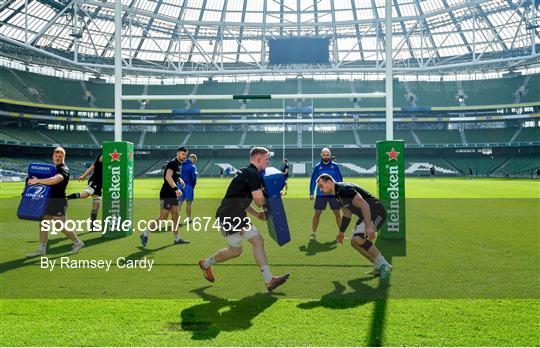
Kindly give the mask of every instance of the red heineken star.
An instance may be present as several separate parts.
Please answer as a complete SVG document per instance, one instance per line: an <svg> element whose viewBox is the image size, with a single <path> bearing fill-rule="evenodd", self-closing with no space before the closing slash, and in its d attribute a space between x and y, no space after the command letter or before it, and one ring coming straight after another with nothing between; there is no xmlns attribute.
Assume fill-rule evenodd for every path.
<svg viewBox="0 0 540 348"><path fill-rule="evenodd" d="M391 148L393 149L389 152L386 152L386 153L389 157L388 161L393 160L398 160L398 156L400 153L401 152L397 152L396 153L395 148Z"/></svg>
<svg viewBox="0 0 540 348"><path fill-rule="evenodd" d="M109 153L109 154L111 157L111 161L120 161L120 159L121 153L118 153L116 149L115 149L113 153Z"/></svg>
<svg viewBox="0 0 540 348"><path fill-rule="evenodd" d="M132 161L133 159L133 152L129 152L129 160Z"/></svg>

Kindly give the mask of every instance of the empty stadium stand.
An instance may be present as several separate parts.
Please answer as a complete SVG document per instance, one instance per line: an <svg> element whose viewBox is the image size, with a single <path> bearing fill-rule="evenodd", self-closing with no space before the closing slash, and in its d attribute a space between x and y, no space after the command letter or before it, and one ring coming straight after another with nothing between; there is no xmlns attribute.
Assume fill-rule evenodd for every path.
<svg viewBox="0 0 540 348"><path fill-rule="evenodd" d="M458 81L402 81L394 80L394 106L399 107L422 106L443 107L509 104L517 102L527 103L540 101L540 74L493 79ZM249 94L344 93L356 92L365 93L384 91L384 80L317 80L304 78L280 81L222 82L206 81L197 85L190 84L180 85L123 85L123 93L130 95L166 95ZM90 94L86 94L81 81L64 79L12 69L0 68L0 97L20 101L60 105L90 107L93 102L97 108L114 108L114 89L112 84L96 80L85 81L84 86ZM282 109L282 100L250 100L244 105L239 101L197 101L191 106L186 101L170 100L168 101L148 101L144 107L149 110L156 109L186 109L190 108L209 109ZM361 107L365 108L384 107L384 99L363 99L357 100L336 99L332 100L314 100L315 108L332 109ZM311 100L286 100L286 107L311 106ZM124 101L124 109L140 109L142 104L138 101ZM525 87L517 100L516 94L521 86ZM463 102L459 101L461 95Z"/></svg>

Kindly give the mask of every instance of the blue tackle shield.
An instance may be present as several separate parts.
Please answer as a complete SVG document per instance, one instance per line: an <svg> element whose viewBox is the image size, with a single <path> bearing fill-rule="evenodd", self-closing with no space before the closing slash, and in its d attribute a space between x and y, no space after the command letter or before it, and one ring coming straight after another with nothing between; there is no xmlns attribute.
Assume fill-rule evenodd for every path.
<svg viewBox="0 0 540 348"><path fill-rule="evenodd" d="M281 191L285 185L285 176L278 168L270 167L260 173L263 182L266 201L265 207L267 215L267 223L269 232L271 237L277 244L281 246L287 243L291 240L289 228L285 211L281 195Z"/></svg>
<svg viewBox="0 0 540 348"><path fill-rule="evenodd" d="M37 184L35 185L26 185L23 191L20 203L17 211L17 215L20 219L36 221L39 221L43 218L50 194L51 187L46 185ZM53 176L57 173L55 166L50 164L40 164L34 163L29 165L28 170L28 178L36 177L37 178L49 178Z"/></svg>

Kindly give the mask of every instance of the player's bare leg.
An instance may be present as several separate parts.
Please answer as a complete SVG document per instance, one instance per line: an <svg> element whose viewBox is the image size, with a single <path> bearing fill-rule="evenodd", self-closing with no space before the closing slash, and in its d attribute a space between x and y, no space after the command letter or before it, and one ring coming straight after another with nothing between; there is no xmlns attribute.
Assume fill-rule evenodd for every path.
<svg viewBox="0 0 540 348"><path fill-rule="evenodd" d="M315 240L316 238L316 232L320 221L320 217L322 213L322 210L315 210L312 221L312 230L311 239Z"/></svg>
<svg viewBox="0 0 540 348"><path fill-rule="evenodd" d="M373 263L376 271L380 271L381 275L381 279L387 279L392 268L392 266L387 262L378 249L372 242L367 239L363 238L358 235L354 235L351 241L351 244L360 254Z"/></svg>
<svg viewBox="0 0 540 348"><path fill-rule="evenodd" d="M194 203L190 201L186 201L186 214L188 221L191 221L192 211L192 203Z"/></svg>
<svg viewBox="0 0 540 348"><path fill-rule="evenodd" d="M173 223L173 232L174 240L173 244L177 245L180 244L187 244L190 242L185 240L181 239L178 233L179 212L179 209L174 206L172 206L170 211Z"/></svg>
<svg viewBox="0 0 540 348"><path fill-rule="evenodd" d="M203 272L204 277L210 282L214 282L215 278L212 270L212 266L218 263L224 262L231 259L238 257L242 254L242 246L232 246L230 245L226 248L220 249L215 253L207 258L199 261L199 266Z"/></svg>
<svg viewBox="0 0 540 348"><path fill-rule="evenodd" d="M268 290L271 291L278 287L287 281L290 275L289 273L279 276L273 276L268 265L267 258L264 246L264 241L261 235L257 234L248 240L252 245L254 258L259 266L264 279Z"/></svg>
<svg viewBox="0 0 540 348"><path fill-rule="evenodd" d="M78 252L85 244L81 241L80 241L75 232L65 228L61 230L73 243L72 249L70 254L74 254ZM40 228L40 238L39 236L40 245L37 251L28 255L28 257L33 257L41 255L45 255L46 251L46 247L48 240L48 232ZM60 221L65 222L66 218L65 216L57 216L45 215L44 220L56 221ZM54 226L52 222L51 225Z"/></svg>
<svg viewBox="0 0 540 348"><path fill-rule="evenodd" d="M91 230L95 229L94 228L94 222L97 218L97 217L101 203L101 197L99 196L93 196L92 206L91 217Z"/></svg>
<svg viewBox="0 0 540 348"><path fill-rule="evenodd" d="M157 224L159 224L159 221L168 219L169 212L170 211L166 209L162 209L161 208L159 217L153 220L150 220L148 223L150 226L150 221L153 221ZM143 248L146 248L150 231L149 226L148 226L147 227L140 236L141 241Z"/></svg>

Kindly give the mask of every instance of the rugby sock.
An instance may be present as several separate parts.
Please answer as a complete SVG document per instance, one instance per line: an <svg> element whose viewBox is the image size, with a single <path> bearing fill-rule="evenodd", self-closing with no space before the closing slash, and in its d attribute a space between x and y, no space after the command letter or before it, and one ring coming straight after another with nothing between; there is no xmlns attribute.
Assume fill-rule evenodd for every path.
<svg viewBox="0 0 540 348"><path fill-rule="evenodd" d="M270 279L271 281L273 277L269 267L268 265L265 265L260 267L261 272L266 283L270 282Z"/></svg>
<svg viewBox="0 0 540 348"><path fill-rule="evenodd" d="M97 217L97 213L99 213L95 210L92 210L90 215L91 225L90 224L91 228L91 231L95 230L94 229L94 223Z"/></svg>
<svg viewBox="0 0 540 348"><path fill-rule="evenodd" d="M177 242L181 240L180 236L178 234L174 236L174 241L178 241Z"/></svg>
<svg viewBox="0 0 540 348"><path fill-rule="evenodd" d="M374 264L376 268L380 268L380 266L384 264L388 264L388 263L382 255L380 252L378 256L374 258Z"/></svg>
<svg viewBox="0 0 540 348"><path fill-rule="evenodd" d="M73 243L73 245L77 245L81 243L82 243L80 239L76 238L78 239Z"/></svg>
<svg viewBox="0 0 540 348"><path fill-rule="evenodd" d="M211 256L206 259L205 259L203 263L203 267L207 268L211 267L216 264L216 262L213 256Z"/></svg>
<svg viewBox="0 0 540 348"><path fill-rule="evenodd" d="M80 197L80 193L78 192L76 193L74 193L66 196L66 197L68 200L73 199L79 199Z"/></svg>
<svg viewBox="0 0 540 348"><path fill-rule="evenodd" d="M39 249L37 250L44 251L46 250L47 243L40 243Z"/></svg>
<svg viewBox="0 0 540 348"><path fill-rule="evenodd" d="M150 233L149 229L148 228L143 231L143 235L146 237L148 237Z"/></svg>

